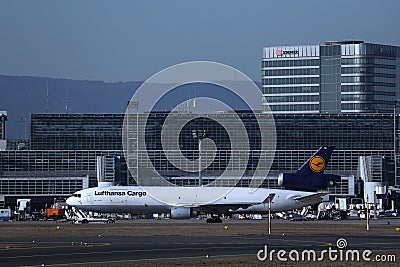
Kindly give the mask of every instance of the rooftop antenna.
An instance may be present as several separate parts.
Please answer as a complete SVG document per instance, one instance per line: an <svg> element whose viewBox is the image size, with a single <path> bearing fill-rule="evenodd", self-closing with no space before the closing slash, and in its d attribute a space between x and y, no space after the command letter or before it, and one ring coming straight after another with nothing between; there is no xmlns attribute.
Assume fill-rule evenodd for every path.
<svg viewBox="0 0 400 267"><path fill-rule="evenodd" d="M46 82L46 114L48 114L49 108L49 95L48 86L48 82Z"/></svg>
<svg viewBox="0 0 400 267"><path fill-rule="evenodd" d="M27 118L25 117L23 118L24 126L24 140L27 140Z"/></svg>
<svg viewBox="0 0 400 267"><path fill-rule="evenodd" d="M196 103L196 91L195 94L193 101L193 113L195 113Z"/></svg>
<svg viewBox="0 0 400 267"><path fill-rule="evenodd" d="M21 139L20 126L21 120L21 116L22 115L18 114L17 125L18 126L17 129L17 137L19 141Z"/></svg>
<svg viewBox="0 0 400 267"><path fill-rule="evenodd" d="M186 102L187 113L190 113L190 94L189 92L189 97L187 101Z"/></svg>
<svg viewBox="0 0 400 267"><path fill-rule="evenodd" d="M65 109L67 115L68 113L68 89L66 89L65 100Z"/></svg>

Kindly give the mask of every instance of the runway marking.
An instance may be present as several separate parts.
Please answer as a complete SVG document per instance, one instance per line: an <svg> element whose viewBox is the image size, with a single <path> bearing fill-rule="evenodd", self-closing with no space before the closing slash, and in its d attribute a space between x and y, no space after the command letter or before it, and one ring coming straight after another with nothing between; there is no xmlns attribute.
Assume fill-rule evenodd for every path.
<svg viewBox="0 0 400 267"><path fill-rule="evenodd" d="M202 242L189 242L191 243L183 242L175 242L163 243L153 242L151 243L140 243L143 245L232 245L254 245L253 243L245 242L226 242L216 243L206 242L208 243ZM136 244L138 243L111 243L114 245L129 245Z"/></svg>
<svg viewBox="0 0 400 267"><path fill-rule="evenodd" d="M138 262L166 260L178 260L199 259L203 259L206 257L204 256L185 256L183 257L172 257L150 258L140 259L126 260L122 260L91 262L77 262L73 263L55 264L46 264L46 266L68 266L76 265L97 264L104 264L121 263L134 262ZM209 256L209 258L226 258L240 256L254 256L254 254L250 254L247 253L243 254L225 254L221 255ZM28 265L24 266L20 266L23 267L30 267L39 266L37 265Z"/></svg>
<svg viewBox="0 0 400 267"><path fill-rule="evenodd" d="M181 248L170 248L148 249L141 249L113 251L105 251L83 252L67 253L59 254L51 254L29 255L13 256L9 257L0 257L0 259L7 259L24 258L45 257L64 256L69 255L67 256L76 255L81 255L102 254L120 253L141 252L163 251L184 250L202 250L220 248L220 249L233 248L244 248L241 246L234 247L232 246L226 247L216 246L215 247L211 247L189 248L185 247ZM259 247L258 245L254 247Z"/></svg>
<svg viewBox="0 0 400 267"><path fill-rule="evenodd" d="M21 242L17 243L20 244L29 244L33 245L32 247L16 248L1 248L0 251L20 250L39 249L45 249L64 248L83 247L94 247L109 246L112 244L110 243L87 243L87 245L81 245L81 242L74 242L76 244L72 245L71 243L73 242L66 242L66 243L70 243L70 245L60 246L39 246L38 247L39 243L35 243L27 242L25 243ZM46 242L47 244L51 244L51 242L49 243Z"/></svg>

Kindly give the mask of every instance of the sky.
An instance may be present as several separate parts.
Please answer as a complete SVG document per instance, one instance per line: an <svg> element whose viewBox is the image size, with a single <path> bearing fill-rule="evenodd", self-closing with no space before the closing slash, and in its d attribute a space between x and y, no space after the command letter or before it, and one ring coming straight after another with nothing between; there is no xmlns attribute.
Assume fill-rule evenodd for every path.
<svg viewBox="0 0 400 267"><path fill-rule="evenodd" d="M279 45L314 44L328 40L344 40L353 39L395 45L400 45L400 1L339 0L333 1L318 0L252 1L203 0L199 1L133 1L84 1L80 0L64 1L11 1L3 0L0 4L0 74L36 76L87 80L122 81L142 81L166 67L184 62L198 60L210 60L230 65L240 70L254 80L260 81L260 65L263 46Z"/></svg>

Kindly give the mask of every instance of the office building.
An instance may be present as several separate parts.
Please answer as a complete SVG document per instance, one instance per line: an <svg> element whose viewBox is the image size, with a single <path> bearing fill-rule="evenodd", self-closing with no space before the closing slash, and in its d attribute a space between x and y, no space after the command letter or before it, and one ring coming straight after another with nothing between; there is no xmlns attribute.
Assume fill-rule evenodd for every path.
<svg viewBox="0 0 400 267"><path fill-rule="evenodd" d="M263 49L262 66L262 89L264 97L264 105L268 105L274 114L318 113L322 114L353 113L392 113L395 106L395 100L400 98L400 47L380 44L365 43L361 41L335 41L321 43L317 45L281 46L266 47Z"/></svg>

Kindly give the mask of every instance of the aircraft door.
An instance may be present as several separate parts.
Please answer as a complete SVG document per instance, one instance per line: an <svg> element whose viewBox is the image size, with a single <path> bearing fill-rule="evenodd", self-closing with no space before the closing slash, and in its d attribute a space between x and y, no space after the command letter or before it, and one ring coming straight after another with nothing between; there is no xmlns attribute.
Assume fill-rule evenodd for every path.
<svg viewBox="0 0 400 267"><path fill-rule="evenodd" d="M89 193L88 192L86 199L88 204L92 204L92 195Z"/></svg>

